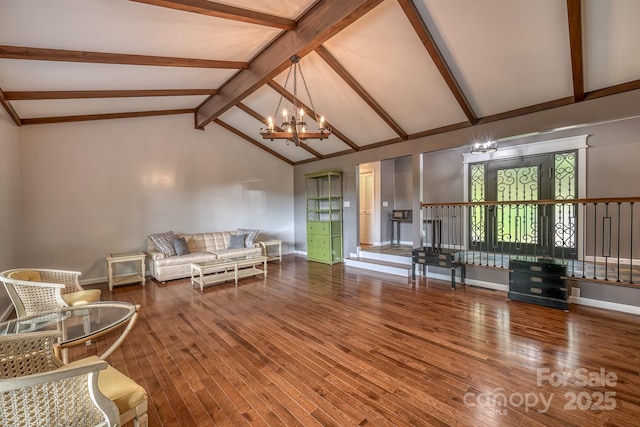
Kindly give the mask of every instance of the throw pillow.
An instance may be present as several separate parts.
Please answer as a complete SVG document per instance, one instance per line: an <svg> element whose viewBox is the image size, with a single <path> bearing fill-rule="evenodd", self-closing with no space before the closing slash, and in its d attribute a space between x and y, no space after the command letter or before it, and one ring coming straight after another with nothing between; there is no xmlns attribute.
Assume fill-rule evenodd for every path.
<svg viewBox="0 0 640 427"><path fill-rule="evenodd" d="M168 232L155 234L148 236L151 240L161 252L168 256L176 255L175 246L174 248L173 242L174 234L172 230Z"/></svg>
<svg viewBox="0 0 640 427"><path fill-rule="evenodd" d="M230 237L230 243L228 249L240 249L245 247L245 234L232 234Z"/></svg>
<svg viewBox="0 0 640 427"><path fill-rule="evenodd" d="M191 253L188 246L185 238L183 237L174 237L173 240L173 244L177 255L184 255L189 254Z"/></svg>
<svg viewBox="0 0 640 427"><path fill-rule="evenodd" d="M245 247L254 247L255 245L255 240L259 234L261 230L237 229L237 233L240 234L246 234L245 245Z"/></svg>

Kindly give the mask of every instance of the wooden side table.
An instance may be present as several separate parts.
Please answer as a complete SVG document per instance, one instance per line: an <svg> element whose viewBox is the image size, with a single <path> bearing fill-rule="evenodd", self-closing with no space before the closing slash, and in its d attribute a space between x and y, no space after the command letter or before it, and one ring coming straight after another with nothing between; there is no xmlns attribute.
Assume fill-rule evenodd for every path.
<svg viewBox="0 0 640 427"><path fill-rule="evenodd" d="M144 286L145 284L145 259L146 255L142 252L128 252L126 253L112 253L106 254L107 267L108 273L108 280L109 290L112 291L114 286L139 282ZM115 277L113 273L113 265L119 263L123 263L125 262L135 262L137 267L138 265L140 270L134 273Z"/></svg>
<svg viewBox="0 0 640 427"><path fill-rule="evenodd" d="M281 248L282 240L272 239L271 240L261 241L257 241L261 246L263 250L263 255L267 257L269 261L273 260L277 260L281 262L282 258L282 250ZM269 246L277 246L277 255L269 255Z"/></svg>

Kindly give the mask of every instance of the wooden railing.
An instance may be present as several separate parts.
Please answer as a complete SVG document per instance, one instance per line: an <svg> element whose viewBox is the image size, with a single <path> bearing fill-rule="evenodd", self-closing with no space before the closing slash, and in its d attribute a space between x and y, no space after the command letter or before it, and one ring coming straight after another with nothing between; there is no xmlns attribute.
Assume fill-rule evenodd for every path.
<svg viewBox="0 0 640 427"><path fill-rule="evenodd" d="M567 277L578 280L612 282L623 285L633 286L635 280L640 280L640 258L640 240L640 197L629 198L615 198L487 202L421 203L423 230L422 245L434 249L452 249L458 251L458 259L467 264L490 268L508 269L510 257L521 256L548 257L568 260Z"/></svg>

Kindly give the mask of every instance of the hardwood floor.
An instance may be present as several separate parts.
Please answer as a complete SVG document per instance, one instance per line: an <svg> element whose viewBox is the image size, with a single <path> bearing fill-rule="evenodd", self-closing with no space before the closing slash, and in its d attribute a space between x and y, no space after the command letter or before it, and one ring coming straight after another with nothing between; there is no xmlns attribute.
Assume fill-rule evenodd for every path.
<svg viewBox="0 0 640 427"><path fill-rule="evenodd" d="M287 255L281 264L270 262L268 278L243 278L236 289L232 284L213 285L202 292L192 288L188 280L172 281L163 286L150 279L144 288L136 284L103 291L103 299L125 300L142 305L139 322L125 342L108 361L144 386L149 394L149 426L265 426L269 425L482 426L633 426L640 420L640 317L573 305L570 312L507 301L505 293L470 287L451 291L448 283L422 279L415 283L393 276L345 269L342 264L331 266L306 261L303 257ZM110 337L72 350L74 359L107 347Z"/></svg>

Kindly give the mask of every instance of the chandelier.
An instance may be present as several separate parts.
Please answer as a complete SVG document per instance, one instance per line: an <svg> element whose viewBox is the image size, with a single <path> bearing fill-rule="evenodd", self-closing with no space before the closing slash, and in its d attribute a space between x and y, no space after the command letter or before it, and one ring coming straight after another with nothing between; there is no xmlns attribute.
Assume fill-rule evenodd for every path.
<svg viewBox="0 0 640 427"><path fill-rule="evenodd" d="M284 95L281 96L274 115L275 117L282 116L282 123L279 127L274 124L274 118L270 116L267 121L267 129L261 129L260 133L264 139L283 139L287 141L287 145L292 142L295 146L299 146L303 143L306 144L308 139L317 139L322 140L328 138L331 134L331 130L326 125L324 115L318 119L301 67L299 63L300 57L295 55L290 58L291 64L285 82L284 89L286 90L293 70L293 98L289 105L289 111L286 106L280 111L283 101ZM298 73L299 73L307 96L311 105L311 110L307 114L312 119L317 122L318 132L309 132L307 124L305 121L305 109L304 105L297 96Z"/></svg>
<svg viewBox="0 0 640 427"><path fill-rule="evenodd" d="M491 153L497 151L497 141L488 141L486 142L476 142L471 145L471 154L480 154Z"/></svg>

